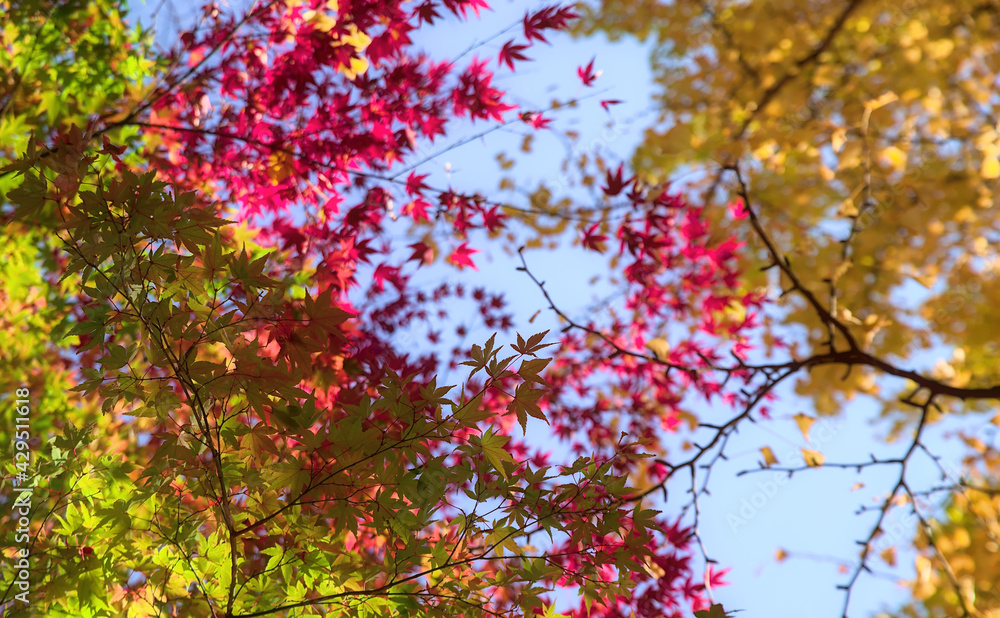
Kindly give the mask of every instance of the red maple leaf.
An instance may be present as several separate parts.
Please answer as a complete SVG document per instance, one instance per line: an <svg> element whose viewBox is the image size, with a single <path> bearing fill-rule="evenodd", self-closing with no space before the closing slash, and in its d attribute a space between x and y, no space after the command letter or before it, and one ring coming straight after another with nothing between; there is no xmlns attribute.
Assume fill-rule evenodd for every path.
<svg viewBox="0 0 1000 618"><path fill-rule="evenodd" d="M445 128L446 120L440 116L434 115L427 115L419 120L419 127L422 134L433 141L434 137L446 134Z"/></svg>
<svg viewBox="0 0 1000 618"><path fill-rule="evenodd" d="M530 46L526 45L515 45L513 40L509 40L502 48L498 56L498 61L500 65L507 64L511 70L514 70L514 61L530 61L531 59L521 53Z"/></svg>
<svg viewBox="0 0 1000 618"><path fill-rule="evenodd" d="M384 263L377 266L375 271L372 276L373 286L381 292L384 288L384 283L387 281L399 290L404 288L404 286L400 279L400 270L398 266L396 267Z"/></svg>
<svg viewBox="0 0 1000 618"><path fill-rule="evenodd" d="M580 16L570 7L560 7L554 5L543 8L534 14L526 13L523 19L523 25L525 37L529 42L533 39L548 43L541 31L547 29L565 29L568 21Z"/></svg>
<svg viewBox="0 0 1000 618"><path fill-rule="evenodd" d="M473 254L479 253L479 249L469 248L467 242L463 242L456 248L448 258L448 261L457 266L461 269L467 266L477 271L478 269L470 258Z"/></svg>
<svg viewBox="0 0 1000 618"><path fill-rule="evenodd" d="M552 121L550 118L544 118L540 112L525 112L520 115L521 120L531 125L535 129L543 129L548 128Z"/></svg>
<svg viewBox="0 0 1000 618"><path fill-rule="evenodd" d="M602 222L597 222L584 231L584 237L582 241L583 246L588 249L599 252L603 251L602 243L606 242L608 239L607 235L597 233Z"/></svg>
<svg viewBox="0 0 1000 618"><path fill-rule="evenodd" d="M617 170L613 175L610 169L607 173L607 183L603 190L608 197L612 197L621 193L625 187L633 181L632 177L628 179L623 179L623 164L620 164Z"/></svg>
<svg viewBox="0 0 1000 618"><path fill-rule="evenodd" d="M540 33L539 18L540 13L533 15L526 13L523 19L523 28L525 37L529 42L534 39L547 43L548 43L547 39Z"/></svg>
<svg viewBox="0 0 1000 618"><path fill-rule="evenodd" d="M421 22L429 24L433 24L434 20L442 16L435 10L436 6L434 2L430 0L426 0L414 9L414 15L418 16Z"/></svg>
<svg viewBox="0 0 1000 618"><path fill-rule="evenodd" d="M433 248L423 242L419 242L408 245L413 251L413 252L407 261L419 261L423 265L431 264L433 262L434 254Z"/></svg>
<svg viewBox="0 0 1000 618"><path fill-rule="evenodd" d="M476 17L480 17L480 8L489 9L488 3L483 0L461 0L456 2L456 0L445 0L445 5L456 15L460 13L463 18L465 18L467 14L467 10L471 8L476 16Z"/></svg>
<svg viewBox="0 0 1000 618"><path fill-rule="evenodd" d="M423 182L429 174L416 175L415 172L411 172L408 177L406 183L406 193L409 195L422 195L424 190L430 187Z"/></svg>
<svg viewBox="0 0 1000 618"><path fill-rule="evenodd" d="M121 162L120 155L124 154L127 146L113 146L110 141L107 135L102 135L103 147L99 152L102 154L109 155L116 161L120 163Z"/></svg>
<svg viewBox="0 0 1000 618"><path fill-rule="evenodd" d="M411 216L416 222L427 221L431 221L427 210L428 202L422 198L418 198L409 202L402 207L402 214Z"/></svg>
<svg viewBox="0 0 1000 618"><path fill-rule="evenodd" d="M504 225L504 220L508 217L498 210L498 206L494 206L487 210L483 210L482 217L484 227L490 232L494 232L500 230Z"/></svg>
<svg viewBox="0 0 1000 618"><path fill-rule="evenodd" d="M585 87L590 87L600 74L600 72L594 73L594 65L595 59L593 59L584 67L578 67L577 72Z"/></svg>

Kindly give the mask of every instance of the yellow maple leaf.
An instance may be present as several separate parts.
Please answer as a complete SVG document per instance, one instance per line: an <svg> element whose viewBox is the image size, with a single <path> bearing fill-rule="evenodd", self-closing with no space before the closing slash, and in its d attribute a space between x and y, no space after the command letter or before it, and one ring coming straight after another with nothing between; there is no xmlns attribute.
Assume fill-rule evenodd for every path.
<svg viewBox="0 0 1000 618"><path fill-rule="evenodd" d="M1000 159L994 156L984 158L981 168L980 175L985 179L995 179L1000 177Z"/></svg>
<svg viewBox="0 0 1000 618"><path fill-rule="evenodd" d="M902 172L906 166L908 156L906 152L895 146L889 146L881 151L880 158L889 167L896 172Z"/></svg>
<svg viewBox="0 0 1000 618"><path fill-rule="evenodd" d="M670 348L670 344L665 339L657 337L649 341L645 345L646 348L653 352L653 353L657 359L662 360L667 358Z"/></svg>
<svg viewBox="0 0 1000 618"><path fill-rule="evenodd" d="M807 442L809 442L809 433L811 426L815 423L816 419L810 416L800 412L795 415L794 418L799 428Z"/></svg>
<svg viewBox="0 0 1000 618"><path fill-rule="evenodd" d="M803 448L801 451L806 463L809 467L819 467L823 465L825 461L825 458L823 454L817 451Z"/></svg>
<svg viewBox="0 0 1000 618"><path fill-rule="evenodd" d="M344 44L352 45L360 55L368 47L372 39L365 32L358 30L354 24L349 24L348 29L349 33L339 39ZM348 65L340 65L339 70L350 80L354 80L357 76L366 72L370 64L367 58L361 57L351 58Z"/></svg>
<svg viewBox="0 0 1000 618"><path fill-rule="evenodd" d="M292 175L294 171L295 157L291 152L279 151L271 154L269 158L269 166L267 172L270 179L273 185L278 185Z"/></svg>

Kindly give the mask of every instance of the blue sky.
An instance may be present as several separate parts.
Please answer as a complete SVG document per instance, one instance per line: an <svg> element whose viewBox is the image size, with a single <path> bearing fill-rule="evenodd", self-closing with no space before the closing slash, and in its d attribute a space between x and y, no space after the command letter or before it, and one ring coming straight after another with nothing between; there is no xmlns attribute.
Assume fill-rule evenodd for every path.
<svg viewBox="0 0 1000 618"><path fill-rule="evenodd" d="M872 401L854 400L846 414L813 428L813 444L806 444L791 417L799 411L815 415L808 403L795 397L790 387L781 387L773 410L774 422L745 427L727 449L728 461L717 461L712 473L711 496L702 499L700 531L708 553L724 567L731 567L728 586L717 590L714 597L729 609L742 609L739 618L840 617L845 594L835 588L848 578L838 571L839 564L851 564L858 550L855 540L867 537L875 514L855 515L859 506L870 505L895 484L897 469L869 469L859 476L852 471L815 470L788 480L771 472L736 476L739 471L757 467L760 446L769 445L784 464L804 446L821 450L831 462L867 461L870 452L898 454L907 444L886 445L875 438L886 433L886 426L869 423L879 412ZM562 98L603 92L573 108L552 114L556 131L571 129L581 133L580 145L597 144L620 160L628 161L644 127L656 119L651 106L652 85L646 49L628 40L612 44L599 37L576 42L565 36L551 36L552 46L536 44L527 52L535 61L519 65L517 73L499 69L496 83L511 92L514 101L527 107L545 107L553 96ZM501 173L494 158L500 150L518 158L513 173L523 187L535 187L540 180L558 185L566 149L554 135L538 135L531 155L517 155L523 129L519 126L472 142L425 164L419 171L461 189L490 191L496 187ZM496 249L476 256L478 273L433 270L425 275L428 281L458 281L504 291L515 314L517 329L524 334L559 327L552 314L544 310L530 326L527 320L547 304L523 273L516 272L517 259ZM438 58L454 57L473 45L480 56L492 58L517 31L475 47L541 4L498 0L482 19L461 23L451 19L430 30L415 33L414 40ZM610 288L589 285L590 276L600 273L605 263L573 249L528 253L532 270L547 283L548 292L572 315L583 315L592 301L608 295ZM877 574L861 577L852 596L850 616L874 615L880 608L899 606L909 595L895 580L913 576L912 555L903 552L895 570L876 558L869 563ZM904 548L912 538L913 520L898 509L886 529ZM594 58L602 74L593 90L583 91L575 69ZM667 511L678 508L688 481L679 478L672 486ZM927 477L927 485L935 483L937 473L920 463L911 470L910 478ZM169 38L172 15L168 6L161 14L160 35ZM707 420L727 418L731 411L704 408L701 412ZM597 104L600 99L624 99L608 113ZM774 556L780 546L794 555L779 565ZM959 454L953 449L939 450L957 464ZM449 133L449 141L463 139L462 131ZM148 16L151 9L138 6L138 14ZM469 136L483 127L465 127ZM858 481L865 487L851 491ZM794 558L797 553L816 558ZM175 8L188 4L175 0Z"/></svg>

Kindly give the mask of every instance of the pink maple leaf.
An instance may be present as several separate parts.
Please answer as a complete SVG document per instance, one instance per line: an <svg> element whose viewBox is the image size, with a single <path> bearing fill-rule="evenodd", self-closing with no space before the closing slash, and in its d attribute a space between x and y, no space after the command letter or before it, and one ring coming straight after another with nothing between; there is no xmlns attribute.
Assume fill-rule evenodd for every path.
<svg viewBox="0 0 1000 618"><path fill-rule="evenodd" d="M520 115L521 120L531 125L533 128L538 130L548 128L552 121L551 119L543 117L543 115L539 112L525 112Z"/></svg>
<svg viewBox="0 0 1000 618"><path fill-rule="evenodd" d="M715 587L728 585L728 582L723 581L723 577L731 570L728 568L715 572L712 564L708 564L706 568L706 573L705 578L706 584L706 588L711 589Z"/></svg>
<svg viewBox="0 0 1000 618"><path fill-rule="evenodd" d="M584 67L578 67L577 72L585 87L591 87L601 72L594 72L594 65L595 59L593 59Z"/></svg>
<svg viewBox="0 0 1000 618"><path fill-rule="evenodd" d="M478 270L471 258L472 255L480 252L478 249L470 248L467 242L463 242L456 248L448 258L448 261L457 266L461 269L467 266L474 270Z"/></svg>
<svg viewBox="0 0 1000 618"><path fill-rule="evenodd" d="M728 209L730 214L734 219L739 220L747 218L749 213L748 212L745 205L741 199L738 199L728 204Z"/></svg>

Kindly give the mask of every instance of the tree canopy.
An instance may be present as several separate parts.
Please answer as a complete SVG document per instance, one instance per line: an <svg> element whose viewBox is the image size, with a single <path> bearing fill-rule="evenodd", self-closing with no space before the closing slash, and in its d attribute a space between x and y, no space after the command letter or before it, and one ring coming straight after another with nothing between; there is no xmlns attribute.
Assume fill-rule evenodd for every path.
<svg viewBox="0 0 1000 618"><path fill-rule="evenodd" d="M791 421L807 442L791 461L761 442L756 469L798 479L825 468L899 473L877 498L874 523L845 574L843 616L851 612L851 593L877 559L894 565L896 550L882 543L890 515L899 508L915 516L916 577L903 616L988 615L996 610L996 449L981 429L998 421L996 201L1000 156L996 106L999 13L988 3L650 1L535 6L455 57L438 57L413 43L420 33L491 18L484 0L287 0L191 6L191 21L163 46L132 20L122 0L7 2L3 8L0 95L0 303L6 492L0 496L4 615L159 616L724 616L713 592L726 583L698 527L714 469L732 453L740 428ZM427 166L440 154L501 131L520 136L525 157L544 136L577 145L580 137L557 122L585 106L611 113L629 93L600 91L600 62L582 57L571 79L578 92L539 108L518 102L516 74L546 45L562 45L566 31L651 40L658 116L629 162L607 148L571 148L560 181L527 188L516 175L521 157L498 153L499 185L464 191ZM860 461L831 461L808 436L819 418L850 414L859 396L878 400L889 441L904 445ZM591 256L604 265L593 286L613 294L581 315L547 285L536 265L545 254ZM505 253L557 329L516 320L500 283L478 274L484 257ZM954 417L967 455L957 470L927 444ZM791 382L815 409L787 415L776 389ZM919 459L941 474L928 482L913 471ZM428 287L425 273L443 273L445 282Z"/></svg>
<svg viewBox="0 0 1000 618"><path fill-rule="evenodd" d="M425 290L409 283L414 270L436 262L451 269L475 269L472 232L499 233L512 217L502 204L428 183L416 168L418 142L441 139L458 119L545 129L540 110L517 110L494 85L490 65L513 67L524 51L577 18L571 7L548 6L526 13L497 57L436 60L412 48L408 33L441 19L478 16L484 2L273 2L229 9L210 3L176 46L158 53L145 33L128 27L121 2L6 6L3 169L5 355L9 497L4 498L4 612L76 616L560 615L548 593L564 587L580 595L560 612L659 615L706 606L706 585L721 584L721 574L694 575L688 528L644 504L628 477L650 457L660 416L646 413L631 432L607 432L596 409L581 427L569 415L592 395L579 383L599 362L572 369L567 355L543 378L552 345L574 349L543 332L515 333L501 296L476 283ZM629 196L638 216L620 227L635 238L620 251L638 269L651 259L638 249L649 238L699 255L701 264L677 270L725 302L736 273L729 250L709 242L697 210L657 192ZM449 304L471 303L485 328L502 331L468 347L434 350L440 334L428 331L425 350L402 346L392 335L415 324L445 324ZM528 421L550 423L579 453L550 464L549 448L523 439ZM663 215L682 211L692 229L679 233ZM460 383L447 385L438 376L465 367ZM636 369L622 380L654 379Z"/></svg>

